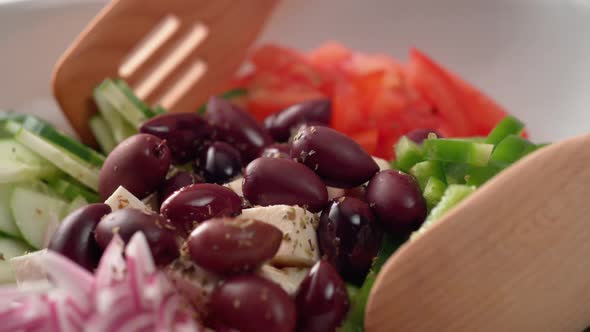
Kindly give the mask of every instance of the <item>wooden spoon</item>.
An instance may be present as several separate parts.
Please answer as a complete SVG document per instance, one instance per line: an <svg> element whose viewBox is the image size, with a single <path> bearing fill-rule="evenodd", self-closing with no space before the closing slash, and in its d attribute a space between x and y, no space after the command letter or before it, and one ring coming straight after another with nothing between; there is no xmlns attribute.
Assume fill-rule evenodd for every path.
<svg viewBox="0 0 590 332"><path fill-rule="evenodd" d="M404 245L384 266L371 292L367 308L365 326L368 331L581 331L590 324L590 133L545 147L525 158L501 173L454 209L421 237Z"/></svg>
<svg viewBox="0 0 590 332"><path fill-rule="evenodd" d="M94 143L88 124L89 118L95 111L91 101L93 88L106 78L124 78L140 97L151 104L159 104L171 111L194 111L210 96L221 92L242 62L249 48L259 33L277 0L114 0L102 10L64 54L56 66L53 78L53 92L64 113L84 143Z"/></svg>

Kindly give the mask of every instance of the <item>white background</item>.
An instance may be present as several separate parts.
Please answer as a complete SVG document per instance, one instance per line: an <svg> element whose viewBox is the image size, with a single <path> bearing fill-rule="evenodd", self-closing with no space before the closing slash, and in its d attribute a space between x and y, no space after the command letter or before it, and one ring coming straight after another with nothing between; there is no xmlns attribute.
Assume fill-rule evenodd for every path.
<svg viewBox="0 0 590 332"><path fill-rule="evenodd" d="M305 49L320 45L324 40L335 39L357 49L392 54L403 59L408 48L415 46L424 50L438 61L480 87L527 123L535 139L542 141L559 139L590 130L590 0L409 0L283 0L262 38ZM32 0L0 6L0 107L24 107L55 118L55 110L47 106L50 100L49 77L54 63L63 50L104 2L99 0Z"/></svg>

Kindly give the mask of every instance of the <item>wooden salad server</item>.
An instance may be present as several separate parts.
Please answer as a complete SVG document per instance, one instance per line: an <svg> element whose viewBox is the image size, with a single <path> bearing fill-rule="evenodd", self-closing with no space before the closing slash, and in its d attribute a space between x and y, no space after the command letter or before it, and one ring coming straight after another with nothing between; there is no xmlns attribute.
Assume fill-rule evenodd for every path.
<svg viewBox="0 0 590 332"><path fill-rule="evenodd" d="M95 142L87 122L94 112L91 101L93 89L106 78L121 78L127 81L139 97L151 104L158 104L170 111L194 111L209 97L220 92L226 85L239 67L270 14L277 0L114 0L107 5L72 44L56 65L53 78L53 91L58 103L74 129L84 143Z"/></svg>
<svg viewBox="0 0 590 332"><path fill-rule="evenodd" d="M366 310L365 325L368 331L583 331L590 323L590 133L544 147L519 161L495 177L452 210L421 237L402 246L383 267L372 289Z"/></svg>

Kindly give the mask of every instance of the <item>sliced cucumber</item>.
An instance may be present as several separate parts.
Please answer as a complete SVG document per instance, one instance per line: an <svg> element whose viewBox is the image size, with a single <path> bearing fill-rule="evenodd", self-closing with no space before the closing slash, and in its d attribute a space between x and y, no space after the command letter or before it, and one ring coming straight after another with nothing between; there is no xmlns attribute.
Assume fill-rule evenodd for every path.
<svg viewBox="0 0 590 332"><path fill-rule="evenodd" d="M98 88L94 90L94 99L101 114L107 123L109 127L114 139L117 144L121 142L125 139L137 133L137 129L127 122L126 120L114 107L106 98L103 93L99 92Z"/></svg>
<svg viewBox="0 0 590 332"><path fill-rule="evenodd" d="M33 249L21 241L16 239L0 237L0 284L7 283L11 283L15 281L13 270L9 261L11 259L14 257L20 256Z"/></svg>
<svg viewBox="0 0 590 332"><path fill-rule="evenodd" d="M47 181L50 188L56 192L60 197L62 197L68 201L72 201L78 197L83 197L87 201L93 203L99 202L100 198L98 194L85 188L81 185L72 180L61 178L54 178Z"/></svg>
<svg viewBox="0 0 590 332"><path fill-rule="evenodd" d="M151 118L158 114L158 113L162 108L158 108L158 111L153 110L143 101L138 97L135 94L129 86L125 81L119 79L114 81L116 85L119 89L131 103L141 111L147 119Z"/></svg>
<svg viewBox="0 0 590 332"><path fill-rule="evenodd" d="M99 114L95 114L89 121L89 125L91 130L101 149L105 154L109 154L113 150L116 145L114 138L110 129L107 123L103 117Z"/></svg>
<svg viewBox="0 0 590 332"><path fill-rule="evenodd" d="M30 165L9 161L0 161L0 183L13 183L27 181L38 178L52 178L58 176L60 173L55 167L51 166L43 167L36 165Z"/></svg>
<svg viewBox="0 0 590 332"><path fill-rule="evenodd" d="M9 204L9 200L12 194L13 189L13 185L7 184L2 184L0 187L0 232L1 232L7 235L19 238L21 235L19 230L14 221L10 208Z"/></svg>
<svg viewBox="0 0 590 332"><path fill-rule="evenodd" d="M55 177L59 174L59 170L51 164L32 151L16 141L12 139L0 139L0 183L10 183L26 181L32 180L30 179Z"/></svg>
<svg viewBox="0 0 590 332"><path fill-rule="evenodd" d="M41 158L41 157L13 139L0 139L0 160L8 160L17 162L21 162L25 164L44 164L48 163Z"/></svg>
<svg viewBox="0 0 590 332"><path fill-rule="evenodd" d="M35 116L11 112L0 112L0 120L8 121L8 120L20 123L24 128L63 149L72 155L96 166L101 166L105 159L105 156L87 146L75 139L58 130L51 124Z"/></svg>
<svg viewBox="0 0 590 332"><path fill-rule="evenodd" d="M68 204L63 200L27 187L15 186L10 199L10 208L16 224L25 241L35 248L39 249L46 246L51 236L59 224L61 218L67 210Z"/></svg>
<svg viewBox="0 0 590 332"><path fill-rule="evenodd" d="M120 87L117 83L110 79L105 79L96 89L95 96L99 96L115 110L129 123L137 129L142 123L153 115L151 111L147 112L148 108L138 107L137 103L141 102L137 98L131 99ZM129 88L126 92L133 96L133 94Z"/></svg>
<svg viewBox="0 0 590 332"><path fill-rule="evenodd" d="M100 167L104 162L105 156L87 146L75 139L59 131L54 127L46 122L32 116L28 116L22 124L24 128L66 151L72 155L92 165Z"/></svg>
<svg viewBox="0 0 590 332"><path fill-rule="evenodd" d="M14 134L14 139L34 152L35 152L71 176L90 188L96 191L98 188L98 180L100 168L96 165L92 165L73 157L59 148L24 128L19 124L11 121L7 121L5 128Z"/></svg>

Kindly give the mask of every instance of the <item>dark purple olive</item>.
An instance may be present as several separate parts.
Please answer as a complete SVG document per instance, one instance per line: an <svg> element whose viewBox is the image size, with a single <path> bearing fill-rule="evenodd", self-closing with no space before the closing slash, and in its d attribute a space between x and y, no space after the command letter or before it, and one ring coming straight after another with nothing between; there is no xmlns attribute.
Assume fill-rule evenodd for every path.
<svg viewBox="0 0 590 332"><path fill-rule="evenodd" d="M418 184L412 176L397 170L385 170L376 174L370 181L367 188L366 197L367 201L375 213L380 224L394 236L404 236L418 229L424 221L427 211L426 204Z"/></svg>
<svg viewBox="0 0 590 332"><path fill-rule="evenodd" d="M438 138L442 138L442 135L441 135L436 131L432 129L416 129L406 134L408 138L418 144L421 144L424 140L428 138L429 134L434 133Z"/></svg>
<svg viewBox="0 0 590 332"><path fill-rule="evenodd" d="M176 258L179 254L174 227L169 224L165 218L158 214L145 212L137 209L129 208L124 208L113 212L103 217L96 227L95 236L97 242L103 250L107 247L116 232L126 244L136 232L141 231L145 235L155 261L160 266L168 264Z"/></svg>
<svg viewBox="0 0 590 332"><path fill-rule="evenodd" d="M249 332L271 331L276 332L294 332L296 325L296 311L294 302L282 288L273 282L256 275L241 275L228 278L214 290L211 296L209 308L212 327L218 330Z"/></svg>
<svg viewBox="0 0 590 332"><path fill-rule="evenodd" d="M196 174L190 172L180 171L168 179L163 182L159 187L158 192L158 202L162 203L170 196L175 192L182 188L192 184L200 183L204 183L205 181L202 177Z"/></svg>
<svg viewBox="0 0 590 332"><path fill-rule="evenodd" d="M281 204L290 205L298 205L306 208L312 212L319 212L327 202L328 196L326 187L322 181L313 171L301 164L289 159L271 158L262 157L251 162L246 168L244 172L243 192L245 197L251 204L264 206Z"/></svg>
<svg viewBox="0 0 590 332"><path fill-rule="evenodd" d="M349 308L349 301L345 284L335 269L327 261L319 260L312 268L300 285L296 295L296 304L298 319L297 330L308 332L330 332L335 331L341 324Z"/></svg>
<svg viewBox="0 0 590 332"><path fill-rule="evenodd" d="M87 205L79 208L68 215L61 223L53 235L48 245L48 249L55 251L67 257L81 266L92 272L97 265L102 252L94 237L94 231L101 218L111 212L111 206L101 203Z"/></svg>
<svg viewBox="0 0 590 332"><path fill-rule="evenodd" d="M280 158L284 158L288 159L291 158L290 155L290 147L288 144L284 143L274 143L264 148L260 156L261 157Z"/></svg>
<svg viewBox="0 0 590 332"><path fill-rule="evenodd" d="M382 233L368 204L356 198L345 196L334 200L322 211L318 229L318 240L320 251L324 258L333 265L346 281L356 284L361 284L380 248Z"/></svg>
<svg viewBox="0 0 590 332"><path fill-rule="evenodd" d="M347 136L331 128L320 126L303 126L294 136L291 143L291 157L304 164L314 171L324 180L327 185L342 188L349 188L358 186L369 180L379 169L379 167L369 154L357 143Z"/></svg>
<svg viewBox="0 0 590 332"><path fill-rule="evenodd" d="M221 184L226 183L241 173L242 163L240 153L237 149L227 143L218 141L211 144L202 150L199 158L195 161L195 165L207 182Z"/></svg>
<svg viewBox="0 0 590 332"><path fill-rule="evenodd" d="M253 219L215 218L204 222L192 231L187 241L188 251L193 262L210 271L220 274L234 274L254 271L266 261L271 259L277 253L282 241L282 231L270 224Z"/></svg>
<svg viewBox="0 0 590 332"><path fill-rule="evenodd" d="M264 120L264 124L269 133L276 141L283 142L288 140L293 130L300 124L312 122L318 124L328 125L330 122L332 112L331 105L331 101L327 99L318 99L316 100L311 100L296 104L285 109L278 113L273 114L269 116Z"/></svg>
<svg viewBox="0 0 590 332"><path fill-rule="evenodd" d="M161 204L160 212L176 227L180 230L182 234L187 235L200 223L206 220L217 217L233 217L241 214L241 199L235 192L230 189L220 185L203 183L204 184L196 184L185 187L176 192Z"/></svg>
<svg viewBox="0 0 590 332"><path fill-rule="evenodd" d="M233 145L240 151L243 161L247 163L257 157L264 147L274 142L271 137L261 125L248 113L227 101L218 97L212 97L207 104L207 110L206 117L210 124L214 127L215 131L214 135L216 139L225 141Z"/></svg>
<svg viewBox="0 0 590 332"><path fill-rule="evenodd" d="M98 188L102 200L106 200L119 186L123 186L130 192L137 197L141 199L145 197L156 190L159 185L164 181L171 162L170 151L165 141L162 140L155 136L148 134L138 134L128 138L119 144L107 157L100 171Z"/></svg>
<svg viewBox="0 0 590 332"><path fill-rule="evenodd" d="M212 135L212 128L203 117L195 113L166 113L155 117L143 123L140 128L140 132L150 134L158 137L166 141L170 149L172 158L175 163L179 164L187 162L195 158L198 152L199 148Z"/></svg>

